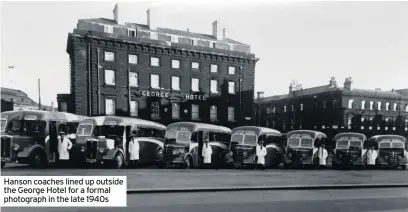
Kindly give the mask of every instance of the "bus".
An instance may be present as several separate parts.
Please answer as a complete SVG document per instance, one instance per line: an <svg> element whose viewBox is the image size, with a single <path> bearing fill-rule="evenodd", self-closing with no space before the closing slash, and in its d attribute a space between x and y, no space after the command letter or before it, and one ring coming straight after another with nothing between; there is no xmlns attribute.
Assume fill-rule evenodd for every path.
<svg viewBox="0 0 408 212"><path fill-rule="evenodd" d="M336 134L334 138L335 148L333 151L332 164L332 168L336 169L339 168L351 168L359 166L364 166L365 162L365 157L364 159L365 151L362 145L366 142L367 138L364 134L360 133L350 132L346 132L344 133L340 133Z"/></svg>
<svg viewBox="0 0 408 212"><path fill-rule="evenodd" d="M75 147L75 160L78 160L80 164L84 163L89 164L99 164L114 168L121 168L129 164L129 149L128 147L131 134L135 134L136 139L139 143L140 148L139 153L139 164L155 164L157 160L157 152L158 147L164 148L163 147L164 136L166 127L164 125L154 122L136 118L112 116L99 116L84 120L79 126L77 132L77 143Z"/></svg>
<svg viewBox="0 0 408 212"><path fill-rule="evenodd" d="M158 166L160 167L180 165L186 168L198 168L202 166L202 148L205 141L207 140L212 149L211 165L216 166L220 166L224 164L223 154L228 150L232 130L226 127L203 123L185 122L176 122L178 123L173 123L167 126L165 137L165 144L163 149L158 150L159 157Z"/></svg>
<svg viewBox="0 0 408 212"><path fill-rule="evenodd" d="M365 152L372 147L377 151L378 155L376 162L376 166L379 168L396 168L401 167L402 170L405 170L408 163L407 147L406 144L407 141L405 137L398 135L375 135L370 138L365 142L364 146Z"/></svg>
<svg viewBox="0 0 408 212"><path fill-rule="evenodd" d="M295 130L287 133L287 139L284 157L284 168L294 167L313 166L318 166L318 159L317 154L318 148L322 145L327 143L327 135L322 132L310 130Z"/></svg>
<svg viewBox="0 0 408 212"><path fill-rule="evenodd" d="M232 165L232 167L237 168L248 166L254 166L256 163L255 158L256 150L256 146L258 142L263 141L267 152L265 159L265 167L275 168L279 166L282 162L283 152L282 139L282 135L278 130L263 127L249 126L243 126L232 129L232 133L231 140L229 148L229 153L225 155L227 159L225 159L228 164Z"/></svg>
<svg viewBox="0 0 408 212"><path fill-rule="evenodd" d="M1 113L2 121L3 127L2 125L1 148L1 164L2 168L6 163L12 163L29 164L34 167L43 168L55 163L58 159L58 134L62 131L66 133L74 144L76 139L75 135L76 129L81 121L87 117L63 112L33 110L21 110L19 111L9 111Z"/></svg>

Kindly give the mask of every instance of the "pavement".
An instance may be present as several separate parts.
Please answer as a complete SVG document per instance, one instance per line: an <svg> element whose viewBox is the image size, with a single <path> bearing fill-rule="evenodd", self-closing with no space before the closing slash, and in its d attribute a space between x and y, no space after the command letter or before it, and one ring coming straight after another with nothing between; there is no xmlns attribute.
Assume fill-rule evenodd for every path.
<svg viewBox="0 0 408 212"><path fill-rule="evenodd" d="M252 211L309 212L315 212L319 211L326 212L408 212L408 189L402 189L394 188L392 189L372 189L350 190L288 191L260 191L256 192L252 191L230 192L196 193L154 194L132 194L127 196L127 208L76 208L72 207L68 208L1 208L5 212L49 212L53 211L74 212L84 211L91 212L106 212L110 211L131 212L138 211L161 212L176 211L181 212L188 211L201 212L224 211L245 212Z"/></svg>
<svg viewBox="0 0 408 212"><path fill-rule="evenodd" d="M21 166L19 167L6 167L2 170L1 175L6 176L40 176L44 175L51 176L79 176L83 175L88 176L96 175L113 176L127 176L128 189L140 189L144 190L149 189L174 189L203 188L259 187L272 186L310 186L333 185L347 185L352 184L356 185L369 184L408 184L408 171L396 170L334 170L330 169L324 170L284 170L280 169L256 170L245 170L225 169L215 170L211 169L207 170L197 169L186 170L182 169L159 169L153 168L131 169L49 169L42 170L29 168Z"/></svg>

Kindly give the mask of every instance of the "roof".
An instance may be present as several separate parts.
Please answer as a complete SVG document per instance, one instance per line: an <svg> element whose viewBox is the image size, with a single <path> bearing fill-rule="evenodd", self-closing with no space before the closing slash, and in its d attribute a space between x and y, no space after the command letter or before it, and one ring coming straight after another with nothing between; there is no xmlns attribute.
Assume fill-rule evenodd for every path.
<svg viewBox="0 0 408 212"><path fill-rule="evenodd" d="M258 134L267 133L271 134L282 135L279 131L274 129L262 127L254 126L239 126L241 127L237 127L233 129L232 128L232 132L234 132L242 130L250 130L254 131Z"/></svg>
<svg viewBox="0 0 408 212"><path fill-rule="evenodd" d="M112 116L98 116L94 117L91 117L83 121L85 121L90 120L97 123L94 123L99 126L110 124L109 122L110 122L114 125L129 126L135 126L133 125L141 126L145 126L152 127L164 130L167 128L163 125L155 122L150 121L137 118L126 117Z"/></svg>
<svg viewBox="0 0 408 212"><path fill-rule="evenodd" d="M287 135L288 138L295 134L307 134L313 137L314 138L318 138L316 137L323 138L327 138L327 135L325 133L317 131L309 130L295 130L288 132Z"/></svg>
<svg viewBox="0 0 408 212"><path fill-rule="evenodd" d="M175 123L169 124L167 127L167 129L177 127L185 127L189 128L194 131L205 130L210 130L214 132L231 133L231 129L226 127L215 125L203 123L187 122L177 122Z"/></svg>
<svg viewBox="0 0 408 212"><path fill-rule="evenodd" d="M118 24L115 20L103 18L91 18L89 19L79 19L79 21L86 21L99 23L104 24L114 25L118 25Z"/></svg>
<svg viewBox="0 0 408 212"><path fill-rule="evenodd" d="M20 105L34 106L34 107L38 106L38 103L33 100L24 92L20 90L13 89L2 87L1 88L1 99L5 100L6 101L12 101L13 103L14 104L19 106ZM49 110L52 109L50 106L42 105L42 108Z"/></svg>
<svg viewBox="0 0 408 212"><path fill-rule="evenodd" d="M384 139L401 139L404 143L406 142L406 138L402 136L398 135L374 135L376 136L371 136L373 137L369 138L369 140L373 140L377 142L379 142Z"/></svg>
<svg viewBox="0 0 408 212"><path fill-rule="evenodd" d="M348 132L344 132L346 133L339 133L335 135L334 140L336 140L340 138L341 137L357 137L361 139L363 141L367 140L367 138L364 134L360 133Z"/></svg>
<svg viewBox="0 0 408 212"><path fill-rule="evenodd" d="M1 117L4 118L16 120L21 120L31 116L31 117L36 119L37 120L47 120L66 121L78 121L78 122L83 120L87 118L84 116L68 113L64 112L52 111L32 110L20 110L18 111L9 111L1 113Z"/></svg>

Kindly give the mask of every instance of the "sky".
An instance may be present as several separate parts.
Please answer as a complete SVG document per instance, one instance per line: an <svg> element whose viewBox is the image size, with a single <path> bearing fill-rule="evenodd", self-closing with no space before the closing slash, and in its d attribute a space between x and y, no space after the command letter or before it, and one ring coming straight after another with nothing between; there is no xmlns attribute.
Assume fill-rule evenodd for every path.
<svg viewBox="0 0 408 212"><path fill-rule="evenodd" d="M330 77L335 77L341 87L346 77L352 77L353 81L352 88L379 89L386 90L408 88L408 2L248 2L209 2L203 3L183 1L119 3L119 18L124 21L146 24L146 10L151 8L151 22L152 26L184 30L188 28L193 32L211 34L213 20L218 20L229 38L251 45L251 51L260 59L255 68L255 91L265 91L265 96L286 94L291 80L297 80L304 88L329 84ZM112 11L116 2L1 2L1 79L2 86L21 90L27 93L33 100L38 101L37 79L41 79L41 104L56 104L56 93L70 93L69 56L66 52L67 36L76 26L78 19L93 18L113 18Z"/></svg>

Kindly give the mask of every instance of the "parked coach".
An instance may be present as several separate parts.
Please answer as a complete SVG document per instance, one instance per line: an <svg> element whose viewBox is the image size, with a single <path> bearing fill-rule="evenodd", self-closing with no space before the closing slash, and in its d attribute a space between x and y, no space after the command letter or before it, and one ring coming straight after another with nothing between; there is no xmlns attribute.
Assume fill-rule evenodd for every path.
<svg viewBox="0 0 408 212"><path fill-rule="evenodd" d="M408 141L403 136L395 135L377 135L370 138L365 146L368 150L372 145L376 149L378 149L377 154L377 159L375 162L376 167L387 168L396 168L401 167L404 171L408 163L408 159L406 143Z"/></svg>
<svg viewBox="0 0 408 212"><path fill-rule="evenodd" d="M366 142L367 138L364 134L358 133L349 132L345 133L340 133L334 136L335 149L333 150L332 165L333 169L342 168L351 168L359 166L361 167L365 165L366 160L365 155L366 149L363 148L363 144Z"/></svg>

